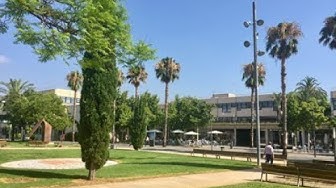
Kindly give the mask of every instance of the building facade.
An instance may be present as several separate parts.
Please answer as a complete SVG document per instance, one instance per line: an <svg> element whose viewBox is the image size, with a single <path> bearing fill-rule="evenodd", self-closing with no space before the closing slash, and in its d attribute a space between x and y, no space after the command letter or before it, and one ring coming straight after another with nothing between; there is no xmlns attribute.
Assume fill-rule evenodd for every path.
<svg viewBox="0 0 336 188"><path fill-rule="evenodd" d="M76 101L76 113L75 118L78 123L80 119L80 100L81 94L79 90L76 95L76 100L74 97L74 92L73 90L65 89L51 89L49 90L43 90L39 92L44 93L52 93L58 96L62 99L64 107L65 106L66 106L68 114L71 117L73 117L73 103L75 99ZM68 128L66 128L65 133L72 132L72 126ZM77 127L75 127L75 132L77 132Z"/></svg>
<svg viewBox="0 0 336 188"><path fill-rule="evenodd" d="M238 146L249 146L251 142L250 132L251 128L251 96L237 96L233 94L228 93L226 94L213 94L211 98L207 99L203 99L209 104L213 104L214 106L212 113L214 117L214 122L211 123L211 129L223 131L225 136L225 143L228 139ZM262 145L270 141L276 144L281 143L281 140L279 122L278 123L279 115L278 107L275 102L273 94L259 95L259 100L260 132L261 137L260 141ZM256 128L254 124L254 145L256 145Z"/></svg>
<svg viewBox="0 0 336 188"><path fill-rule="evenodd" d="M80 116L80 100L81 94L79 90L76 95L76 100L74 97L74 92L73 90L63 89L51 89L49 90L43 90L39 92L44 93L52 93L58 96L62 99L63 103L63 105L67 107L68 114L72 117L73 117L73 103L75 99L76 101L76 115L75 119L79 122Z"/></svg>

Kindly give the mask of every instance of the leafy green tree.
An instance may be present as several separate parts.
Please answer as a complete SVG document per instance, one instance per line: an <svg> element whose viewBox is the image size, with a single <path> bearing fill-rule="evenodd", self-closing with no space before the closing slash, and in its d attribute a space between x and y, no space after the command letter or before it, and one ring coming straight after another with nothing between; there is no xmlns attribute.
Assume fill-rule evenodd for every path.
<svg viewBox="0 0 336 188"><path fill-rule="evenodd" d="M105 128L110 128L113 105L111 105L116 95L117 75L115 63L120 56L130 46L130 38L129 25L126 23L127 19L126 12L119 0L95 0L71 1L67 0L63 1L30 1L12 0L5 3L1 11L0 18L10 21L17 29L15 34L16 42L30 45L38 56L41 62L45 62L56 59L60 55L66 60L70 58L75 58L79 59L83 58L83 54L91 54L81 61L82 71L84 77L83 90L85 85L85 92L82 91L81 100L81 118L79 132L82 150L82 160L86 163L86 167L89 171L88 179L92 180L95 176L95 171L104 165L108 157L108 150L107 143L109 135ZM0 32L5 32L8 27L5 25L0 28Z"/></svg>
<svg viewBox="0 0 336 188"><path fill-rule="evenodd" d="M146 118L146 123L147 127L155 128L159 125L161 125L162 119L159 118L162 118L162 110L159 105L160 101L158 96L157 95L153 95L148 92L145 92L142 96L143 100L146 101L145 112L147 119Z"/></svg>
<svg viewBox="0 0 336 188"><path fill-rule="evenodd" d="M191 129L196 129L202 127L207 126L212 118L211 111L212 107L213 106L208 104L204 101L196 98L190 97L184 97L182 98L176 97L173 105L176 109L176 114L174 119L172 119L172 127L175 129L180 129L184 130Z"/></svg>
<svg viewBox="0 0 336 188"><path fill-rule="evenodd" d="M317 100L313 98L308 101L309 102L304 101L302 102L299 110L300 112L298 116L298 121L303 129L305 130L312 131L313 133L313 137L314 143L316 143L316 136L315 132L316 128L317 127L321 126L323 123L327 122L328 118L324 115L325 107L319 105ZM315 146L316 144L314 144L314 155L316 158L316 153Z"/></svg>
<svg viewBox="0 0 336 188"><path fill-rule="evenodd" d="M245 80L245 85L246 87L251 89L251 124L250 135L251 141L250 145L252 148L254 143L253 138L254 138L253 134L254 130L253 126L255 118L255 109L254 105L255 101L255 86L256 86L254 73L255 71L253 63L248 64L244 65L243 70L243 75L242 80ZM260 64L257 65L258 69L258 85L264 86L265 78L266 73L264 65L260 63Z"/></svg>
<svg viewBox="0 0 336 188"><path fill-rule="evenodd" d="M128 50L126 54L119 59L120 63L124 64L127 67L131 67L135 65L143 65L143 63L149 60L152 60L156 58L155 56L156 50L152 48L150 44L146 44L145 42L140 40L136 43L131 45L130 50Z"/></svg>
<svg viewBox="0 0 336 188"><path fill-rule="evenodd" d="M19 127L25 124L25 120L23 118L23 114L26 114L23 110L26 103L23 98L21 98L23 94L34 91L34 86L33 84L28 82L29 81L24 81L20 79L14 79L10 78L9 82L5 82L1 81L0 84L0 93L4 94L4 97L1 99L6 102L6 104L7 108L4 108L7 113L12 113L10 112L8 107L13 107L12 111L18 110L15 112L22 115L18 118L19 117L13 118L10 117L6 119L9 119L14 129L15 127ZM14 131L12 131L11 140L14 141ZM8 114L9 117L12 114Z"/></svg>
<svg viewBox="0 0 336 188"><path fill-rule="evenodd" d="M286 87L286 60L294 54L298 53L298 40L302 35L301 29L300 29L299 25L295 23L291 23L283 22L274 27L269 27L266 38L267 42L266 43L266 50L270 56L281 61L281 93L282 97L281 102L282 102L281 109L282 113L283 137L283 155L287 155L288 136L287 127L287 110Z"/></svg>
<svg viewBox="0 0 336 188"><path fill-rule="evenodd" d="M163 137L163 146L164 148L167 144L167 140L168 114L168 99L169 89L168 87L169 83L174 81L174 80L179 78L180 68L180 64L176 62L173 58L166 57L166 58L161 59L161 61L157 63L155 69L157 79L158 78L163 82L165 83L165 102L164 106L165 114L164 136Z"/></svg>
<svg viewBox="0 0 336 188"><path fill-rule="evenodd" d="M300 107L301 103L298 97L296 92L292 92L287 95L288 100L287 103L288 117L287 115L288 123L288 130L292 132L298 131L298 130L302 129L300 122L300 120L298 119L300 112Z"/></svg>
<svg viewBox="0 0 336 188"><path fill-rule="evenodd" d="M148 117L146 115L146 107L147 103L146 98L142 95L143 96L134 98L134 101L132 109L133 113L134 113L131 122L131 127L130 131L131 137L131 142L135 150L141 149L143 146L146 135Z"/></svg>
<svg viewBox="0 0 336 188"><path fill-rule="evenodd" d="M68 116L66 109L63 105L62 100L58 96L54 94L34 93L25 94L25 95L10 97L5 109L8 113L8 120L14 125L12 126L21 127L25 130L27 130L27 127L35 124L40 120L44 119L51 124L53 129L59 130L63 130L71 124L70 119Z"/></svg>
<svg viewBox="0 0 336 188"><path fill-rule="evenodd" d="M296 85L297 87L295 90L298 94L299 99L302 101L308 101L312 98L316 98L317 100L321 102L327 99L327 92L323 89L315 78L307 76L303 79Z"/></svg>
<svg viewBox="0 0 336 188"><path fill-rule="evenodd" d="M319 43L321 43L325 46L327 46L332 50L336 49L336 14L333 16L327 17L324 22L324 26L322 28L320 32L320 36Z"/></svg>
<svg viewBox="0 0 336 188"><path fill-rule="evenodd" d="M71 71L66 77L66 78L68 81L68 87L70 87L74 92L73 109L73 114L72 112L73 118L72 136L72 142L76 141L75 140L75 136L76 118L76 111L77 95L78 89L79 91L83 83L83 77L81 73L78 72L80 71Z"/></svg>
<svg viewBox="0 0 336 188"><path fill-rule="evenodd" d="M133 115L132 110L132 104L129 99L127 95L127 92L122 92L124 93L119 94L117 99L116 102L116 120L115 124L116 128L116 132L119 132L119 136L122 132L123 134L129 127L131 119ZM124 140L124 136L121 136L118 138Z"/></svg>
<svg viewBox="0 0 336 188"><path fill-rule="evenodd" d="M130 51L129 49L128 53L119 61L125 64L128 69L128 72L126 77L129 81L135 88L135 95L137 98L138 94L138 87L140 86L141 82L145 82L147 78L148 75L146 71L143 63L146 61L150 60L155 59L155 50L150 47L152 46L142 41L140 41L137 43L132 45Z"/></svg>
<svg viewBox="0 0 336 188"><path fill-rule="evenodd" d="M115 98L113 102L113 107L114 111L113 109L114 119L115 117L114 122L112 128L112 148L113 150L115 146L116 132L115 134L116 120L116 111L117 105L116 107L117 98ZM124 80L123 72L120 70L118 70L117 85L117 94L118 96L120 92L119 90Z"/></svg>
<svg viewBox="0 0 336 188"><path fill-rule="evenodd" d="M46 93L47 94L39 93L34 93L36 94L28 95L27 97L29 104L28 109L25 110L28 112L26 116L29 123L30 122L35 123L42 119L44 119L49 123L52 125L53 129L59 130L63 130L71 125L71 121L68 115L66 107L64 106L62 101L58 96L54 94L50 94Z"/></svg>
<svg viewBox="0 0 336 188"><path fill-rule="evenodd" d="M28 122L27 118L27 111L29 104L29 100L25 97L26 96L13 94L13 95L10 94L6 96L6 102L3 109L6 111L6 115L5 119L9 121L12 125L11 137L11 141L14 141L15 135L14 129L17 128L25 127L25 125L30 125L28 124L33 122Z"/></svg>

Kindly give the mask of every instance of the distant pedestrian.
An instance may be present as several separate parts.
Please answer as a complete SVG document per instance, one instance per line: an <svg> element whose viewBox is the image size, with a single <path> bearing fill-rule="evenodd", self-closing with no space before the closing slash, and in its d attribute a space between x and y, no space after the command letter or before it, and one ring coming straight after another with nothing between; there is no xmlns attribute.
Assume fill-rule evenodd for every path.
<svg viewBox="0 0 336 188"><path fill-rule="evenodd" d="M273 164L274 154L274 150L272 146L272 142L269 142L267 146L265 148L264 155L265 153L266 163L268 163Z"/></svg>

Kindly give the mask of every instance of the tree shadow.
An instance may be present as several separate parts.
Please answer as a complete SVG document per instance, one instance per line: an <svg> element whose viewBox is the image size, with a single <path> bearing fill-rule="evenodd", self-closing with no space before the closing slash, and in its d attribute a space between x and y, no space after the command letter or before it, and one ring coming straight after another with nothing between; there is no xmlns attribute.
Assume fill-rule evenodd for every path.
<svg viewBox="0 0 336 188"><path fill-rule="evenodd" d="M247 167L230 165L222 164L208 164L193 162L146 162L144 163L134 163L132 164L137 164L160 165L165 165L170 166L168 165L184 166L191 167L206 168L217 169L221 169L226 170L224 169L231 170L244 170L249 169L254 167ZM130 164L132 163L127 163Z"/></svg>
<svg viewBox="0 0 336 188"><path fill-rule="evenodd" d="M76 175L66 174L59 172L42 171L32 170L14 169L6 169L0 168L0 174L8 174L18 176L23 176L33 178L48 178L67 179L85 179L88 178L84 175Z"/></svg>

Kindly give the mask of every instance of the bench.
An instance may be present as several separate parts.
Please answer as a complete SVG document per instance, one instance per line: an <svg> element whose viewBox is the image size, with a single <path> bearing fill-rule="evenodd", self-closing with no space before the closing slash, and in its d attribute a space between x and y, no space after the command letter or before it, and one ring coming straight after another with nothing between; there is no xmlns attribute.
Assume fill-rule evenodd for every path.
<svg viewBox="0 0 336 188"><path fill-rule="evenodd" d="M263 174L266 174L266 182L267 180L267 174L275 174L287 176L292 176L297 177L297 186L300 186L300 179L301 181L301 185L304 186L304 179L310 179L322 181L335 183L336 181L335 176L336 178L336 166L332 165L326 165L310 163L302 162L291 162L286 164L288 165L287 166L277 165L273 165L265 163L261 164L262 169L260 182L261 181L263 180Z"/></svg>
<svg viewBox="0 0 336 188"><path fill-rule="evenodd" d="M29 140L27 143L28 146L36 146L36 147L40 146L44 146L49 143L38 140Z"/></svg>
<svg viewBox="0 0 336 188"><path fill-rule="evenodd" d="M320 164L296 162L296 163L293 164L298 168L299 172L299 178L300 178L302 182L302 186L304 186L304 179L309 179L318 180L326 182L335 183L336 181L335 176L336 178L336 166L332 165L324 165Z"/></svg>
<svg viewBox="0 0 336 188"><path fill-rule="evenodd" d="M335 161L329 161L321 160L313 159L313 161L311 161L315 164L320 164L331 165L335 165L336 164Z"/></svg>
<svg viewBox="0 0 336 188"><path fill-rule="evenodd" d="M287 155L278 154L274 154L274 159L272 160L287 160ZM261 154L262 158L264 158L264 154Z"/></svg>
<svg viewBox="0 0 336 188"><path fill-rule="evenodd" d="M201 155L204 157L206 157L207 154L211 154L216 156L216 158L220 158L219 151L215 150L211 150L197 149L193 149L192 153L191 154L193 157L195 153L203 154Z"/></svg>
<svg viewBox="0 0 336 188"><path fill-rule="evenodd" d="M277 165L265 163L262 163L261 166L262 170L261 173L261 177L260 181L263 181L263 176L265 173L265 180L268 181L268 174L275 174L279 175L290 176L297 177L297 184L299 187L299 183L298 168L294 166L289 166Z"/></svg>
<svg viewBox="0 0 336 188"><path fill-rule="evenodd" d="M0 140L0 147L4 147L7 146L7 141L5 140Z"/></svg>
<svg viewBox="0 0 336 188"><path fill-rule="evenodd" d="M236 157L246 157L247 159L247 161L251 161L252 158L257 158L257 157L256 153L247 153L243 152L227 151L210 150L198 149L193 149L192 153L191 154L192 156L196 153L202 154L204 158L207 154L211 154L217 156L215 157L220 159L221 156L227 156L231 157L231 161L232 160Z"/></svg>

